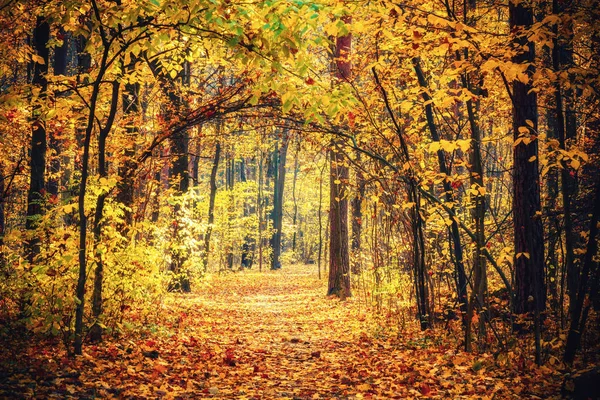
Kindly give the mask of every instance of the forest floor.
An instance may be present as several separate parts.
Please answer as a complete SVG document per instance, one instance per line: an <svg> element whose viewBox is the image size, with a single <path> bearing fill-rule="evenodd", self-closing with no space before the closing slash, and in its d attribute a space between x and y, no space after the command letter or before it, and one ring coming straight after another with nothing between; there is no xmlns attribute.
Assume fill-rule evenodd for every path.
<svg viewBox="0 0 600 400"><path fill-rule="evenodd" d="M324 296L327 279L318 280L315 273L316 266L294 266L274 272L245 271L212 276L191 295L170 295L150 316L141 317L136 328L118 339L109 338L101 345L86 345L82 357L68 358L61 342L27 341L17 337L0 352L0 398L136 398L310 399L469 398L493 399L560 398L561 375L549 366L537 367L527 358L512 362L486 354L470 354L462 351L456 341L446 339L448 331L421 333L410 324L402 333L388 336L356 298L344 302Z"/></svg>

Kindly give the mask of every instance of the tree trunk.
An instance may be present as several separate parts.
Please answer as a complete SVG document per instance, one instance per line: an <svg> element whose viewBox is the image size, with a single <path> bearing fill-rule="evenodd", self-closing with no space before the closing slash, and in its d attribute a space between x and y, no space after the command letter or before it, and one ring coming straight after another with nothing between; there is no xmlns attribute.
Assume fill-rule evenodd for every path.
<svg viewBox="0 0 600 400"><path fill-rule="evenodd" d="M94 283L92 297L92 314L94 318L94 323L91 328L90 333L90 340L93 342L101 342L103 329L100 322L103 306L103 299L102 295L103 289L104 267L103 255L98 246L101 242L102 238L103 214L105 202L109 192L106 188L97 198L93 228L94 242L94 251L96 258L96 267L94 271ZM120 85L118 80L113 83L112 99L106 126L100 132L98 140L98 171L100 179L108 177L106 154L106 141L111 129L117 110Z"/></svg>
<svg viewBox="0 0 600 400"><path fill-rule="evenodd" d="M564 358L565 362L571 364L574 360L577 351L580 345L582 335L585 329L588 314L591 306L598 293L598 262L594 260L598 251L598 245L596 237L598 233L598 227L600 216L600 180L597 180L594 207L590 225L586 252L584 256L578 291L571 315L571 322L566 344Z"/></svg>
<svg viewBox="0 0 600 400"><path fill-rule="evenodd" d="M228 198L228 217L227 221L228 227L228 232L232 233L232 220L234 217L234 213L235 201L234 197L235 175L235 153L232 145L231 151L226 153L226 186ZM234 257L233 250L233 244L230 239L225 246L227 257L226 256L227 267L230 271L233 267L233 261Z"/></svg>
<svg viewBox="0 0 600 400"><path fill-rule="evenodd" d="M514 264L515 272L515 289L514 310L517 314L534 313L537 321L541 312L545 309L546 295L544 276L544 249L540 199L540 185L538 167L538 153L537 126L538 119L536 94L532 89L533 64L535 57L535 44L527 40L526 33L533 23L532 9L521 3L516 5L511 2L509 6L509 15L511 30L516 35L514 41L521 51L512 61L516 63L530 63L527 73L530 82L513 81L513 131L515 143L514 150L513 207L515 258Z"/></svg>
<svg viewBox="0 0 600 400"><path fill-rule="evenodd" d="M321 278L322 263L323 243L323 226L322 221L323 219L322 214L323 192L323 186L324 172L327 165L327 160L326 160L321 170L319 182L319 194L318 217L318 226L319 230L318 245L318 275L319 281Z"/></svg>
<svg viewBox="0 0 600 400"><path fill-rule="evenodd" d="M362 222L362 204L365 194L366 188L366 184L363 172L359 166L356 170L356 192L351 202L352 215L351 226L352 230L351 239L351 253L352 257L351 264L351 270L353 274L360 274L362 269L361 256L361 244ZM357 151L356 156L356 160L359 165L361 162L361 155Z"/></svg>
<svg viewBox="0 0 600 400"><path fill-rule="evenodd" d="M169 181L176 196L183 196L189 190L188 151L189 134L185 128L172 133L170 137L170 155L175 158L169 171ZM168 269L173 273L173 279L170 285L170 290L180 291L187 293L191 291L188 271L184 270L184 265L188 257L186 246L178 246L171 253L171 262ZM177 87L177 82L169 77L154 64L154 72L164 86L164 91L170 102L170 106L166 111L166 120L174 119L185 106ZM182 212L180 204L175 204L173 211L174 215L173 236L175 242L179 243L183 240L181 236ZM183 85L189 85L190 73L188 62L184 62L183 68L178 77Z"/></svg>
<svg viewBox="0 0 600 400"><path fill-rule="evenodd" d="M209 185L210 186L208 217L208 225L204 240L205 240L204 248L203 265L204 272L206 272L208 268L210 249L210 240L214 222L214 211L217 188L216 181L220 157L221 149L220 142L217 141L215 148L215 153L211 172Z"/></svg>
<svg viewBox="0 0 600 400"><path fill-rule="evenodd" d="M466 334L469 338L468 327L470 321L467 317L468 311L468 305L467 278L465 270L463 255L463 249L458 224L455 218L451 217L450 234L457 278L457 296L462 316L462 320L466 330ZM423 93L427 123L433 142L440 142L440 136L434 118L433 109L428 91L424 90ZM446 176L450 178L450 171L449 171L444 150L438 148L437 152L439 171ZM418 58L414 58L413 63L419 83L422 88L427 89L428 86ZM453 189L449 179L444 179L443 184L444 195L447 204L454 204ZM450 210L454 210L453 206Z"/></svg>
<svg viewBox="0 0 600 400"><path fill-rule="evenodd" d="M2 161L0 161L0 274L4 274L5 262L4 244L5 228L6 230L5 221L5 197L6 199L5 191L5 169Z"/></svg>
<svg viewBox="0 0 600 400"><path fill-rule="evenodd" d="M559 245L562 244L562 234L561 221L557 218L548 217L545 231L547 247L546 261L547 269L548 292L551 308L563 324L563 315L562 306L559 307L559 303L562 304L559 293L558 278L559 265L558 254ZM544 216L549 216L558 212L559 184L559 172L557 168L550 168L547 173L544 180L545 188ZM545 113L548 135L548 140L558 140L559 136L558 131L560 129L557 120L557 104L556 100L557 92L552 95L548 95L545 100L547 106ZM558 45L558 39L555 35L552 48L544 47L543 63L545 68L551 68L557 73L558 61L558 49L554 50ZM556 36L558 32L558 25L554 25L552 31ZM555 82L555 90L560 90L559 82Z"/></svg>
<svg viewBox="0 0 600 400"><path fill-rule="evenodd" d="M471 188L478 190L478 194L472 194L471 202L473 206L472 212L472 216L475 226L475 247L473 257L473 270L474 274L473 285L467 318L467 322L466 347L467 351L471 351L471 323L475 307L479 310L479 338L485 337L485 324L487 317L487 273L485 257L482 250L486 247L485 230L485 188L483 180L483 168L481 154L481 138L479 126L472 101L468 100L466 103L471 132L470 173L470 180ZM470 89L468 84L465 79L465 87Z"/></svg>
<svg viewBox="0 0 600 400"><path fill-rule="evenodd" d="M346 190L349 178L349 169L345 162L341 148L342 144L339 140L334 140L331 147L330 156L330 200L329 223L330 234L329 241L329 267L328 294L344 299L351 296L349 254L348 242L349 238L348 225L348 202ZM350 59L351 52L352 34L336 38L334 59L335 75L339 82L350 79L352 71ZM351 23L351 17L344 17L344 23Z"/></svg>
<svg viewBox="0 0 600 400"><path fill-rule="evenodd" d="M585 122L586 141L584 149L592 161L586 164L579 170L580 182L582 186L589 190L581 190L580 200L577 208L583 210L579 213L585 216L590 215L585 253L582 257L581 269L577 271L577 292L571 292L571 298L569 307L570 325L569 333L567 337L564 359L568 364L572 364L579 349L586 326L587 319L591 308L600 309L600 271L598 262L596 258L598 254L598 233L600 217L600 173L597 161L600 154L600 118L596 114ZM597 70L600 66L600 33L596 29L591 36L591 59L593 67ZM566 116L566 136L570 137L568 116ZM596 1L592 3L592 9L599 10L600 2ZM581 228L581 237L584 237L584 228Z"/></svg>
<svg viewBox="0 0 600 400"><path fill-rule="evenodd" d="M133 221L134 193L134 176L137 165L134 157L135 155L134 140L130 140L131 145L123 150L124 154L121 162L118 168L119 181L117 187L116 201L122 205L124 210L124 221L120 227L120 231L123 236L126 236ZM126 136L133 138L139 133L135 122L136 116L140 109L139 102L140 85L137 83L127 83L122 97L123 111L126 127Z"/></svg>
<svg viewBox="0 0 600 400"><path fill-rule="evenodd" d="M247 269L251 268L254 260L254 255L256 244L256 242L249 231L247 231L242 245L241 264L242 267ZM246 159L242 157L240 168L240 182L247 182L248 176L246 172ZM244 210L243 213L244 217L247 217L255 212L255 207L246 203L243 206Z"/></svg>
<svg viewBox="0 0 600 400"><path fill-rule="evenodd" d="M60 159L61 147L57 132L50 132L48 144L51 153L49 165L50 172L46 187L50 196L57 200L59 192L61 164ZM70 35L66 34L61 28L58 33L63 36L63 44L60 46L55 48L54 55L54 75L67 75L67 70L68 60L67 60L69 40Z"/></svg>
<svg viewBox="0 0 600 400"><path fill-rule="evenodd" d="M199 137L196 137L196 143L195 154L192 161L192 172L191 179L195 187L199 187L200 164L201 141ZM200 136L202 127L201 125L198 129L198 134Z"/></svg>
<svg viewBox="0 0 600 400"><path fill-rule="evenodd" d="M422 216L420 208L421 200L419 188L414 169L410 165L410 155L407 142L402 128L395 117L395 113L390 103L388 95L380 80L375 67L372 67L371 70L379 91L382 95L385 107L393 124L400 143L402 160L409 167L404 180L407 187L408 202L413 205L410 210L410 227L412 238L412 260L413 274L417 304L417 315L419 319L421 330L427 330L431 325L433 317L430 308L430 296L426 281L427 269L425 261L425 241L424 237Z"/></svg>
<svg viewBox="0 0 600 400"><path fill-rule="evenodd" d="M92 91L89 103L89 110L83 143L83 153L81 169L81 177L79 185L78 205L79 227L79 270L76 291L77 302L75 320L74 343L74 354L82 354L83 334L83 317L85 306L85 286L87 278L87 216L85 212L85 198L89 173L89 162L91 138L96 118L96 108L102 82L105 74L110 49L106 45L102 53L102 57L98 69L98 74L92 86Z"/></svg>
<svg viewBox="0 0 600 400"><path fill-rule="evenodd" d="M273 208L271 217L273 224L273 234L271 238L272 255L271 266L271 270L276 270L281 268L280 256L281 254L282 230L283 212L283 197L285 184L286 164L287 152L289 141L288 131L284 128L281 146L275 153L276 165L276 176L274 180Z"/></svg>
<svg viewBox="0 0 600 400"><path fill-rule="evenodd" d="M74 178L73 171L80 171L82 167L82 156L87 121L87 117L81 117L76 124L75 131L75 139L77 147L77 156L73 159L66 153L62 159L63 166L68 166L68 168L64 168L62 179L63 186L67 189L63 192L63 201L71 201L78 197L78 192L80 183ZM86 43L86 38L83 36L78 36L74 38L77 56L76 62L77 66L77 75L76 79L78 84L89 84L89 78L86 74L91 70L91 56L85 51ZM65 224L73 226L77 224L75 216L65 215L63 219Z"/></svg>
<svg viewBox="0 0 600 400"><path fill-rule="evenodd" d="M296 151L294 159L293 176L292 190L293 204L293 223L294 229L292 241L292 250L295 254L296 251L297 241L298 226L297 228L298 212L298 208L296 192L297 180L298 174L299 152L300 148L299 144L300 142L298 140L298 145Z"/></svg>
<svg viewBox="0 0 600 400"><path fill-rule="evenodd" d="M32 84L40 88L39 97L33 105L31 146L30 153L30 184L28 192L26 228L32 232L27 244L28 250L27 254L29 263L33 264L40 250L40 240L37 234L33 233L37 226L37 220L43 213L46 171L46 154L47 142L45 122L41 119L43 104L45 100L48 86L46 75L48 71L49 53L47 46L50 34L50 27L43 17L37 17L36 26L33 32L33 45L36 55L44 60L43 64L33 62L33 75Z"/></svg>
<svg viewBox="0 0 600 400"><path fill-rule="evenodd" d="M560 169L562 202L564 223L565 266L567 278L567 292L570 298L569 305L569 314L573 313L577 295L579 274L579 265L573 249L584 246L578 239L577 228L574 223L573 206L577 191L577 177L572 176L566 163L562 162L562 168ZM555 103L556 133L559 144L559 148L564 151L568 151L572 140L576 138L576 118L574 110L574 97L572 88L567 88L563 91L558 77L554 85ZM565 29L567 33L566 37L558 36L553 40L554 44L552 54L554 72L560 77L560 70L566 70L573 66L573 52L572 43L573 37L572 22L567 21ZM553 0L553 12L558 15L566 15L567 9L560 1ZM572 74L567 75L572 78Z"/></svg>
<svg viewBox="0 0 600 400"><path fill-rule="evenodd" d="M258 225L258 233L259 271L262 271L263 259L263 227L264 229L263 200L263 152L259 151L258 180L257 184L258 188L257 193L257 203Z"/></svg>
<svg viewBox="0 0 600 400"><path fill-rule="evenodd" d="M330 154L331 159L330 164L330 209L329 214L330 228L329 255L329 272L328 295L334 295L343 299L351 296L348 239L348 201L346 195L346 187L349 177L349 170L345 163L344 156L339 148L334 147Z"/></svg>
<svg viewBox="0 0 600 400"><path fill-rule="evenodd" d="M416 183L412 177L408 191L408 201L414 204L410 211L410 218L413 247L413 258L412 262L415 281L415 289L417 300L417 304L418 316L421 330L427 330L431 325L432 317L430 307L430 296L426 280L427 270L425 260L425 243L423 229L423 223L420 210L420 197L417 190Z"/></svg>

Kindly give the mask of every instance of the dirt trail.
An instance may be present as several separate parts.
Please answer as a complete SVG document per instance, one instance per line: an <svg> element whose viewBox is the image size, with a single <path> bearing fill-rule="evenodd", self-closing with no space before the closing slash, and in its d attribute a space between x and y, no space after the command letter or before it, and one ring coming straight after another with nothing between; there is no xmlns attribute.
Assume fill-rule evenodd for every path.
<svg viewBox="0 0 600 400"><path fill-rule="evenodd" d="M291 266L275 272L246 271L209 277L192 295L172 295L152 313L159 318L145 320L141 326L144 333L94 346L86 346L84 356L73 359L66 358L59 344L49 351L47 342L23 352L23 361L31 364L26 368L16 369L6 382L0 381L0 398L127 398L308 399L469 398L496 399L549 398L557 394L559 381L549 369L534 369L530 364L526 373L520 366L502 366L490 355L474 355L461 352L450 342L412 330L389 338L355 298L344 302L324 297L326 280L317 280L315 266Z"/></svg>

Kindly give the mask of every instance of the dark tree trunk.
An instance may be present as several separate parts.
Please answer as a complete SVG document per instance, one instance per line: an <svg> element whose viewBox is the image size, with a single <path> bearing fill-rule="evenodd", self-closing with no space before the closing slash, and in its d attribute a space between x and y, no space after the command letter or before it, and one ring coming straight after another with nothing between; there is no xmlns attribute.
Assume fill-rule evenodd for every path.
<svg viewBox="0 0 600 400"><path fill-rule="evenodd" d="M170 170L169 179L174 182L175 186L174 187L176 191L179 195L186 193L189 188L188 157L188 135L186 130L181 132L178 132L171 137L171 155L175 157L172 168Z"/></svg>
<svg viewBox="0 0 600 400"><path fill-rule="evenodd" d="M538 141L536 137L538 119L536 94L532 89L531 82L514 81L512 97L513 101L514 165L513 188L513 210L515 257L514 265L515 271L515 289L514 310L517 314L532 313L538 315L545 309L546 295L544 276L544 249L540 199L540 185L538 167ZM511 2L509 6L509 16L511 29L515 36L514 41L521 52L512 60L517 63L531 63L527 71L528 77L532 79L535 54L535 44L528 41L525 31L533 25L532 9L521 3L516 5Z"/></svg>
<svg viewBox="0 0 600 400"><path fill-rule="evenodd" d="M579 260L575 254L574 249L584 245L578 238L578 230L583 229L583 226L575 226L573 208L577 207L576 198L578 182L574 174L572 175L564 161L560 171L561 177L561 188L563 212L564 217L565 267L567 278L567 291L570 297L569 306L569 312L572 313L575 305L580 269ZM573 89L569 87L562 90L560 81L556 80L555 85L555 101L556 133L560 149L568 152L576 137L576 120ZM560 70L567 70L573 66L573 50L572 43L573 39L572 22L568 21L563 30L567 33L562 37L559 33L554 40L553 55L553 68L560 77ZM568 8L561 1L553 0L553 12L558 15L566 15ZM574 77L570 73L569 78ZM585 205L579 204L585 209Z"/></svg>
<svg viewBox="0 0 600 400"><path fill-rule="evenodd" d="M329 268L328 295L334 295L342 299L351 297L349 248L348 243L349 238L348 225L348 200L346 194L346 189L349 177L349 169L345 162L341 147L342 143L334 139L330 153L330 200L329 223L330 227L329 250ZM351 52L352 34L336 38L334 61L335 76L340 83L351 78L352 68L350 58ZM351 23L351 17L345 17L344 22Z"/></svg>
<svg viewBox="0 0 600 400"><path fill-rule="evenodd" d="M207 272L210 250L210 240L214 222L214 211L217 188L216 182L220 157L221 149L220 142L217 142L215 146L215 153L211 172L209 185L210 185L208 218L208 227L204 238L205 242L204 248L203 265L204 272Z"/></svg>
<svg viewBox="0 0 600 400"><path fill-rule="evenodd" d="M413 274L417 304L417 315L419 319L421 330L427 330L431 325L433 317L430 308L430 296L427 284L427 267L425 261L425 244L422 214L420 209L421 200L420 193L415 171L409 167L408 171L403 179L407 187L408 202L412 205L409 216L412 241L412 260ZM405 138L403 129L396 118L395 113L391 106L388 95L380 80L375 67L370 68L379 91L382 95L385 107L393 124L400 143L402 160L406 165L410 165L410 155L407 142ZM418 65L418 58L412 62Z"/></svg>
<svg viewBox="0 0 600 400"><path fill-rule="evenodd" d="M275 155L276 163L276 175L274 181L273 208L271 217L273 225L274 232L271 238L272 256L271 265L271 269L275 270L281 268L280 258L281 252L282 233L283 211L283 198L285 182L286 164L287 152L289 141L288 130L284 130L281 146L277 150Z"/></svg>
<svg viewBox="0 0 600 400"><path fill-rule="evenodd" d="M200 161L201 143L199 137L198 139L197 137L196 142L195 155L193 156L192 165L192 174L191 178L194 186L197 187L199 186ZM199 127L199 133L202 128L203 127Z"/></svg>
<svg viewBox="0 0 600 400"><path fill-rule="evenodd" d="M65 201L70 201L78 197L78 190L80 182L76 181L73 171L81 171L82 165L82 153L84 145L85 129L87 122L87 117L81 117L76 125L75 132L75 138L77 145L77 155L73 160L68 154L64 154L62 161L63 166L69 166L64 168L62 176L62 185L66 189L62 196ZM75 43L77 72L77 84L88 84L89 78L82 78L83 74L87 74L91 67L91 57L85 50L86 44L86 40L84 36L79 36L73 39ZM69 215L65 215L63 219L67 225L76 225L76 217Z"/></svg>
<svg viewBox="0 0 600 400"><path fill-rule="evenodd" d="M263 166L264 162L263 161L264 155L262 151L259 151L259 160L257 182L258 189L257 192L257 204L258 226L258 243L259 271L262 271L263 259L263 239L264 223L263 200L263 172L264 168Z"/></svg>
<svg viewBox="0 0 600 400"><path fill-rule="evenodd" d="M577 291L572 291L569 311L570 321L570 326L566 344L564 359L568 364L572 364L579 349L586 328L586 324L591 308L600 309L600 269L596 257L598 253L598 233L600 217L600 173L598 162L600 151L600 118L596 115L588 119L585 126L587 142L584 148L590 159L596 161L585 164L579 172L581 186L590 189L580 191L580 200L577 208L585 211L579 213L585 216L592 215L587 226L588 232L585 253L582 257L581 268L577 270ZM596 30L592 33L591 42L591 59L593 68L600 68L600 32ZM600 2L595 1L591 7L596 10L600 7ZM566 121L567 131L569 130L569 122ZM588 220L584 216L582 220Z"/></svg>
<svg viewBox="0 0 600 400"><path fill-rule="evenodd" d="M451 217L450 235L457 279L457 296L462 316L463 325L467 326L468 297L467 290L467 276L465 270L463 255L463 249L458 224L455 218ZM423 97L426 103L425 107L427 123L433 141L438 143L441 139L434 119L433 108L430 102L431 98L427 91L423 91ZM444 150L438 149L437 153L439 170L443 174L449 177L450 173ZM414 59L413 62L419 83L422 88L428 88L426 79L421 67L419 59ZM454 200L453 189L449 180L444 178L443 185L444 194L447 204L454 204Z"/></svg>
<svg viewBox="0 0 600 400"><path fill-rule="evenodd" d="M330 232L329 251L329 270L328 295L334 295L343 299L351 296L348 238L349 234L348 229L348 202L345 191L349 176L349 170L345 163L344 156L339 147L335 147L330 153L330 193L329 228Z"/></svg>
<svg viewBox="0 0 600 400"><path fill-rule="evenodd" d="M186 129L178 129L171 133L169 138L170 148L170 155L173 159L171 167L168 172L168 179L177 197L185 194L189 188L188 153L188 146L189 136ZM165 120L169 121L178 118L178 113L183 112L186 107L182 100L177 81L166 74L156 60L148 61L153 74L158 80L165 95L169 99L169 104L164 111L165 115ZM173 278L169 286L169 290L187 292L191 291L189 276L183 267L188 257L187 251L182 248L172 250L169 269L173 274ZM172 233L173 239L178 243L181 239L181 206L177 203L173 209L173 229ZM189 85L190 75L190 67L188 62L184 62L182 70L176 78L184 85Z"/></svg>
<svg viewBox="0 0 600 400"><path fill-rule="evenodd" d="M320 281L322 275L321 273L322 269L321 264L322 266L323 240L323 217L322 213L323 193L323 188L324 172L327 166L327 158L321 170L319 181L319 194L318 217L318 227L319 231L318 242L318 277Z"/></svg>
<svg viewBox="0 0 600 400"><path fill-rule="evenodd" d="M68 154L63 154L61 161L63 168L61 183L65 189L62 194L63 201L71 201L78 197L79 186L78 177L74 175L74 171L81 171L82 163L82 155L84 143L85 131L85 127L87 123L87 117L80 117L75 129L75 140L77 144L77 156L73 158ZM84 36L73 37L76 54L76 59L73 64L76 64L77 85L86 84L90 81L88 77L82 78L83 74L87 74L91 68L91 57L85 50L86 44L86 40ZM63 216L65 224L73 226L77 225L77 218L70 214Z"/></svg>
<svg viewBox="0 0 600 400"><path fill-rule="evenodd" d="M169 172L169 179L174 185L175 190L178 195L182 195L186 193L189 187L188 160L188 134L186 130L182 130L171 136L171 155L175 157L172 167ZM187 259L187 254L185 249L180 249L172 252L171 257L171 263L169 268L175 276L173 281L170 286L170 290L181 291L187 293L191 291L190 282L187 271L184 271L184 264ZM182 219L181 212L181 207L178 203L174 208L174 216L175 222L173 236L177 242L182 240L180 222Z"/></svg>
<svg viewBox="0 0 600 400"><path fill-rule="evenodd" d="M432 318L430 306L430 296L427 284L427 271L425 260L425 242L423 230L423 222L420 210L420 198L414 178L411 178L408 191L408 201L414 204L410 211L410 218L413 250L413 267L415 282L415 288L417 299L417 304L418 316L421 330L427 330L431 325Z"/></svg>
<svg viewBox="0 0 600 400"><path fill-rule="evenodd" d="M61 148L60 143L59 132L53 131L55 132L50 132L48 146L52 152L49 163L50 171L49 178L46 185L49 195L57 199L59 192L61 164L60 160ZM67 75L67 69L68 61L67 57L68 53L69 39L71 37L62 30L59 31L63 38L63 44L60 46L55 48L54 55L54 75Z"/></svg>
<svg viewBox="0 0 600 400"><path fill-rule="evenodd" d="M255 243L256 243L249 233L245 237L242 245L241 262L241 266L244 268L251 268L253 261L254 257ZM245 158L242 158L240 166L240 182L247 182L246 163ZM249 206L248 204L243 204L243 213L244 217L247 217L255 211L253 206Z"/></svg>
<svg viewBox="0 0 600 400"><path fill-rule="evenodd" d="M546 262L548 270L548 281L550 302L552 310L557 313L563 307L559 307L560 299L558 288L558 277L559 264L557 251L560 243L561 229L561 224L559 219L550 217L546 225L547 228L545 232L546 237L547 249ZM557 205L559 197L559 172L556 168L552 168L547 172L545 180L546 200L544 206L544 215L550 215L558 211ZM558 140L558 128L556 102L556 96L548 96L546 101L548 105L546 112L546 118L548 137L549 140ZM554 51L551 52L545 50L544 63L549 68L553 66L554 62ZM563 320L561 316L561 325Z"/></svg>
<svg viewBox="0 0 600 400"><path fill-rule="evenodd" d="M139 102L140 84L136 83L127 83L122 97L123 111L126 127L126 134L133 139L128 141L131 147L125 148L122 160L118 168L119 181L117 187L116 201L122 205L124 210L124 221L119 228L122 235L126 236L133 221L134 193L134 176L137 166L135 159L134 137L139 133L135 122L137 114L140 111Z"/></svg>
<svg viewBox="0 0 600 400"><path fill-rule="evenodd" d="M5 231L5 202L6 194L5 185L5 171L4 166L2 161L0 161L0 274L3 274L5 265L4 241Z"/></svg>
<svg viewBox="0 0 600 400"><path fill-rule="evenodd" d="M365 194L366 188L366 184L363 172L359 166L356 170L356 192L351 202L352 215L351 226L352 230L351 237L351 252L352 256L351 265L352 274L358 274L362 271L361 254L362 216L362 204ZM361 163L361 156L357 151L356 156L357 165Z"/></svg>
<svg viewBox="0 0 600 400"><path fill-rule="evenodd" d="M485 232L485 192L482 192L485 188L483 180L483 169L481 153L481 136L478 122L475 112L473 102L469 99L466 103L469 122L471 130L470 175L470 181L471 187L477 189L479 193L471 195L471 202L473 206L472 215L475 226L475 247L473 255L473 289L469 303L469 308L467 318L467 322L466 347L467 351L471 351L471 323L475 307L479 310L479 333L480 337L485 337L485 323L487 316L487 273L485 257L483 251L486 245ZM467 83L465 78L464 86L472 90Z"/></svg>
<svg viewBox="0 0 600 400"><path fill-rule="evenodd" d="M33 34L33 45L36 55L44 60L44 64L33 62L33 73L32 84L40 89L39 97L33 105L31 148L30 153L30 184L28 192L26 229L33 231L37 226L37 220L43 213L46 170L46 155L47 141L45 124L42 118L42 104L45 100L48 85L46 75L48 71L49 53L47 46L50 34L50 27L43 17L38 17ZM32 233L32 237L28 241L28 260L32 265L40 250L40 240L36 233Z"/></svg>
<svg viewBox="0 0 600 400"><path fill-rule="evenodd" d="M82 354L83 334L83 317L85 306L85 296L86 290L85 286L87 278L87 216L85 212L85 198L89 173L89 163L91 138L96 118L96 108L102 81L106 72L109 49L106 45L103 50L98 69L98 74L92 86L92 91L89 103L89 110L83 142L83 153L81 169L81 177L79 185L78 205L79 227L79 270L76 291L77 302L75 319L74 344L74 354Z"/></svg>
<svg viewBox="0 0 600 400"><path fill-rule="evenodd" d="M300 147L298 141L298 146L295 155L294 159L293 176L292 187L293 209L293 222L294 229L292 241L292 250L294 253L296 252L298 231L297 222L298 224L298 208L296 192L298 173L299 153Z"/></svg>
<svg viewBox="0 0 600 400"><path fill-rule="evenodd" d="M229 216L227 221L228 225L228 231L231 232L232 228L232 222L234 211L234 203L235 201L234 196L235 174L235 155L233 147L232 147L230 152L226 152L226 186L228 197L228 212ZM234 257L233 250L233 246L231 242L229 242L225 245L226 253L226 259L227 267L230 271L233 267L233 261Z"/></svg>
<svg viewBox="0 0 600 400"><path fill-rule="evenodd" d="M600 180L597 180L594 207L590 223L588 240L582 266L579 282L578 290L571 314L571 322L566 344L564 358L565 362L571 364L574 360L576 353L579 348L581 342L581 338L585 329L588 315L591 307L598 294L599 277L598 262L594 260L598 251L598 245L596 237L598 234L598 225L600 217Z"/></svg>
<svg viewBox="0 0 600 400"><path fill-rule="evenodd" d="M102 252L97 248L102 239L103 213L106 200L108 196L108 188L97 197L95 212L93 229L94 241L94 252L96 256L96 266L94 272L94 283L92 295L92 314L94 318L94 323L91 328L90 333L90 340L93 342L101 342L103 330L100 321L103 308L103 292L104 264ZM100 130L98 141L98 174L101 179L108 177L107 163L106 158L106 141L112 127L117 110L120 85L118 81L113 82L111 105L108 118L105 127Z"/></svg>

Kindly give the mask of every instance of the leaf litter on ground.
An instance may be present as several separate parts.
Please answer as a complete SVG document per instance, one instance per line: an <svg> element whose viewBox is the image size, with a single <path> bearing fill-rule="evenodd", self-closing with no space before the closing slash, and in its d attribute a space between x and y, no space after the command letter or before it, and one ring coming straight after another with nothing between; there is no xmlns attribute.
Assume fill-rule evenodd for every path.
<svg viewBox="0 0 600 400"><path fill-rule="evenodd" d="M277 271L259 272L251 270L231 274L211 275L192 295L172 294L136 327L117 339L108 338L103 344L85 346L82 357L69 358L60 342L48 340L15 338L0 351L0 398L116 398L131 399L148 398L181 399L203 398L236 399L393 399L422 398L487 399L560 398L561 374L549 367L537 367L530 361L501 362L491 354L465 353L444 331L420 332L415 324L409 324L401 331L395 333L357 299L342 301L324 296L326 281L317 279L313 266L296 265Z"/></svg>

